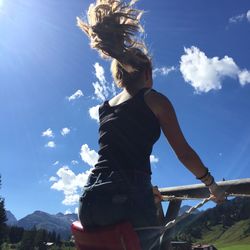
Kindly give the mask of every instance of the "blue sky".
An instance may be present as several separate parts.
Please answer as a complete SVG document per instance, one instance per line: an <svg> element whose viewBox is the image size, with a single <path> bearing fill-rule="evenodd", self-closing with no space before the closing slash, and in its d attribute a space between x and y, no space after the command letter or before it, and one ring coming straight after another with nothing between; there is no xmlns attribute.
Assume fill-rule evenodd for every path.
<svg viewBox="0 0 250 250"><path fill-rule="evenodd" d="M77 200L89 170L97 158L98 144L98 133L97 108L104 99L109 99L121 90L114 88L109 69L109 62L102 60L97 53L89 48L89 42L85 36L76 26L76 16L83 16L91 1L75 0L46 0L42 1L28 0L0 0L0 170L2 177L2 184L1 194L5 199L6 208L14 213L18 219L36 210L41 210L51 213L75 211L77 207ZM146 10L143 20L146 32L146 42L153 56L154 72L154 88L169 97L175 107L180 124L187 139L214 175L216 180L245 178L249 176L250 154L250 60L250 2L242 0L200 1L171 0L153 1L140 0L137 4L138 8ZM151 158L154 184L164 187L199 183L178 161L162 134L154 148Z"/></svg>

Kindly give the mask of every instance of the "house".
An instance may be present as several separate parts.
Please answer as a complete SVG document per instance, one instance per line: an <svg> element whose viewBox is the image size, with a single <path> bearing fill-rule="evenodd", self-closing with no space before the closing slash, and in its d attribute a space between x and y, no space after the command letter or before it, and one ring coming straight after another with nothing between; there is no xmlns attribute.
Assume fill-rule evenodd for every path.
<svg viewBox="0 0 250 250"><path fill-rule="evenodd" d="M213 246L214 245L209 245L203 244L205 245L199 244L198 245L194 245L192 248L192 250L216 250L218 249Z"/></svg>
<svg viewBox="0 0 250 250"><path fill-rule="evenodd" d="M183 241L171 241L172 250L192 250L192 247L191 243L190 243Z"/></svg>
<svg viewBox="0 0 250 250"><path fill-rule="evenodd" d="M46 249L50 249L56 244L53 242L44 242L44 244L46 247Z"/></svg>

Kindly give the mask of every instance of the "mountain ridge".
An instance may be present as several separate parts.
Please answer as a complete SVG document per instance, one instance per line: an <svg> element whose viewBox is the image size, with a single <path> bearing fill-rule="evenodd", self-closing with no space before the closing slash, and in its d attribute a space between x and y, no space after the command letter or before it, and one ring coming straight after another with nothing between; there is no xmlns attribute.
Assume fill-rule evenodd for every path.
<svg viewBox="0 0 250 250"><path fill-rule="evenodd" d="M234 237L225 237L228 235L237 235L236 240L240 241L242 240L250 243L250 198L235 198L213 208L210 208L204 211L200 211L196 214L192 214L176 225L174 231L176 236L174 240L181 240L194 242L221 243L225 244ZM54 231L60 234L62 239L68 239L71 235L70 227L73 221L79 220L77 214L68 214L58 213L53 215L42 211L37 210L17 221L14 225L27 229L31 229L35 227L38 229L45 229L49 231ZM183 206L180 210L180 214L189 209L189 206ZM8 219L9 222L14 220ZM10 212L6 214L12 214Z"/></svg>
<svg viewBox="0 0 250 250"><path fill-rule="evenodd" d="M29 230L35 227L37 230L40 229L45 229L52 232L54 231L60 235L62 239L68 239L71 235L71 229L70 229L72 222L78 220L78 215L74 213L70 214L56 213L58 214L49 214L49 213L38 210L37 210L32 213L27 215L19 220L14 221L10 218L13 218L12 215L14 216L11 212L7 213L7 225L21 227L27 230Z"/></svg>
<svg viewBox="0 0 250 250"><path fill-rule="evenodd" d="M12 212L8 210L6 210L6 214L7 220L6 222L8 226L9 224L11 226L16 224L18 220L16 218Z"/></svg>

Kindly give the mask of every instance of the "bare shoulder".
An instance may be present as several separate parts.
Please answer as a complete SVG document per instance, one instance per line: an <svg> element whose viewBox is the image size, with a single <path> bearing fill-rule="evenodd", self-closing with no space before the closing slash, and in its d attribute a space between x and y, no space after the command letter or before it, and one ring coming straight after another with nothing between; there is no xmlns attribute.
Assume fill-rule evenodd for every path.
<svg viewBox="0 0 250 250"><path fill-rule="evenodd" d="M125 96L123 92L118 93L116 96L112 97L109 101L109 104L112 106L119 104L129 98L130 97Z"/></svg>
<svg viewBox="0 0 250 250"><path fill-rule="evenodd" d="M156 116L158 119L164 113L165 113L171 110L172 109L172 105L169 99L163 94L159 92L150 90L148 93L145 94L144 99L146 103Z"/></svg>

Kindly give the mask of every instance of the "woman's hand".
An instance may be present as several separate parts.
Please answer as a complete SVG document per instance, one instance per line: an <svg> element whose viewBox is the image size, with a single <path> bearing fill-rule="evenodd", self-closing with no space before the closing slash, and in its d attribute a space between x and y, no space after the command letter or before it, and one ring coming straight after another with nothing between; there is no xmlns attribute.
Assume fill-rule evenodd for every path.
<svg viewBox="0 0 250 250"><path fill-rule="evenodd" d="M226 195L224 189L219 186L218 186L216 182L215 182L209 186L208 187L211 194L212 200L218 204L221 204L225 202L226 200Z"/></svg>
<svg viewBox="0 0 250 250"><path fill-rule="evenodd" d="M161 194L157 186L153 186L152 190L153 189L154 200L155 204L156 204L160 203L163 199Z"/></svg>

